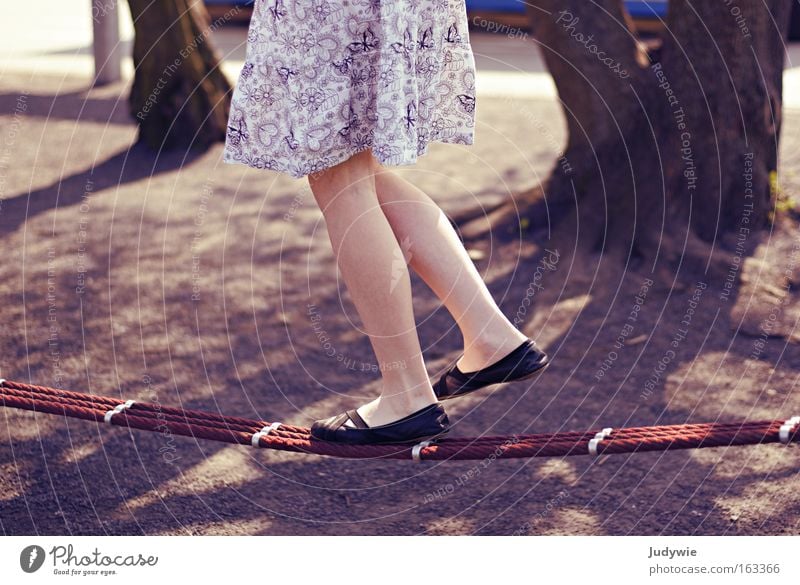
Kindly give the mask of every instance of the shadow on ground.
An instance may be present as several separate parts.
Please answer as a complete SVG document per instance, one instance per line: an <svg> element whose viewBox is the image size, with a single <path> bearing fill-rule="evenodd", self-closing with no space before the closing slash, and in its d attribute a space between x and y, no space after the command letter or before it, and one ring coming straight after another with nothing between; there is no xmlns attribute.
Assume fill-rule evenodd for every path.
<svg viewBox="0 0 800 585"><path fill-rule="evenodd" d="M336 269L322 218L302 181L219 162L221 147L189 159L126 152L89 139L99 131L90 124L79 127L66 154L40 142L35 152L17 151L18 161L49 160L65 168L64 178L29 192L18 178L0 210L5 261L0 268L0 287L3 293L0 374L8 379L301 425L372 398L379 383L369 342L356 328L360 322ZM778 534L797 530L785 519L798 517L796 446L767 445L608 456L462 462L355 461L262 450L101 425L2 408L4 440L0 442L0 525L5 534ZM522 243L479 242L486 256L475 262L504 312L553 355L553 363L537 381L500 386L447 404L456 435L506 434L723 420L790 418L800 407L792 389L800 361L791 326L797 314L795 286L779 287L792 253L792 232L781 230L751 240L738 277L742 287L724 301L724 282L648 282L649 276L609 265L606 258L577 257L538 232ZM497 142L525 137L504 114L503 100L484 101L485 146L473 150L441 145L407 175L451 212L520 165L503 156ZM433 379L461 352L461 338L449 314L415 274L412 278L421 345ZM52 126L52 119L34 115L24 120L25 140L77 129ZM748 288L764 281L777 290L772 305ZM130 124L105 127L115 145L132 134ZM774 314L776 337L759 338L756 326ZM552 105L531 101L529 107L546 119ZM552 157L527 162L545 174ZM100 162L91 173L82 169L92 159ZM458 177L441 170L464 168ZM464 162L475 151L477 164Z"/></svg>

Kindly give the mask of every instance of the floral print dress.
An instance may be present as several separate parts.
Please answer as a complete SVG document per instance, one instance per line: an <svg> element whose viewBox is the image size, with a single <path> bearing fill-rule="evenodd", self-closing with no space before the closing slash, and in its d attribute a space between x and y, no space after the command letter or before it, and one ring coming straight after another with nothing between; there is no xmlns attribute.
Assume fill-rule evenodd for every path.
<svg viewBox="0 0 800 585"><path fill-rule="evenodd" d="M475 64L469 40L465 0L256 0L248 32L245 62L233 92L222 161L278 171L299 178L340 163L359 151L371 148L376 158L385 165L408 165L427 152L429 142L473 144L475 112Z"/></svg>

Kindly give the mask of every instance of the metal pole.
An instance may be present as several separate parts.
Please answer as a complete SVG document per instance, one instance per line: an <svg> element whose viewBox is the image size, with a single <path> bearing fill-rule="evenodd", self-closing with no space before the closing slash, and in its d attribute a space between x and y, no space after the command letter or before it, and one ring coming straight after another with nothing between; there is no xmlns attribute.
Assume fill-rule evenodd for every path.
<svg viewBox="0 0 800 585"><path fill-rule="evenodd" d="M93 50L95 65L95 74L94 85L103 85L121 80L121 54L117 0L92 0L93 40Z"/></svg>

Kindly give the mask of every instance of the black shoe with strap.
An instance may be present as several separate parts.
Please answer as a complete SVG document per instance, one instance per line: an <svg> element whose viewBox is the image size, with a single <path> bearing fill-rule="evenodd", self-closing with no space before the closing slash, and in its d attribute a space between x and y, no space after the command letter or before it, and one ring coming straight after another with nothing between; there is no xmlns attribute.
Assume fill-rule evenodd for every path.
<svg viewBox="0 0 800 585"><path fill-rule="evenodd" d="M539 375L550 362L549 356L535 345L534 340L528 339L511 352L496 362L484 368L470 372L462 372L457 366L458 359L441 377L434 387L435 394L440 401L466 395L487 386L499 383L530 379Z"/></svg>
<svg viewBox="0 0 800 585"><path fill-rule="evenodd" d="M310 430L312 437L326 441L350 444L386 444L415 442L435 438L448 432L450 425L447 415L442 405L438 402L427 406L394 422L372 427L367 424L355 409L313 423ZM354 426L346 426L348 420L352 421Z"/></svg>

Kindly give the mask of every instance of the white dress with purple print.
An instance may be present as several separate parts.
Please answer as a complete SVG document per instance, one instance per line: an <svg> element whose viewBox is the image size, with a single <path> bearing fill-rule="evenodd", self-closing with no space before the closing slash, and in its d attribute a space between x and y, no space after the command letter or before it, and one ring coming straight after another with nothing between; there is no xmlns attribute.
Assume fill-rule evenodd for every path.
<svg viewBox="0 0 800 585"><path fill-rule="evenodd" d="M245 61L233 93L222 161L283 172L297 178L328 168L369 147L384 165L410 165L427 152L428 142L473 144L475 114L475 64L469 40L465 0L256 0L248 33Z"/></svg>

